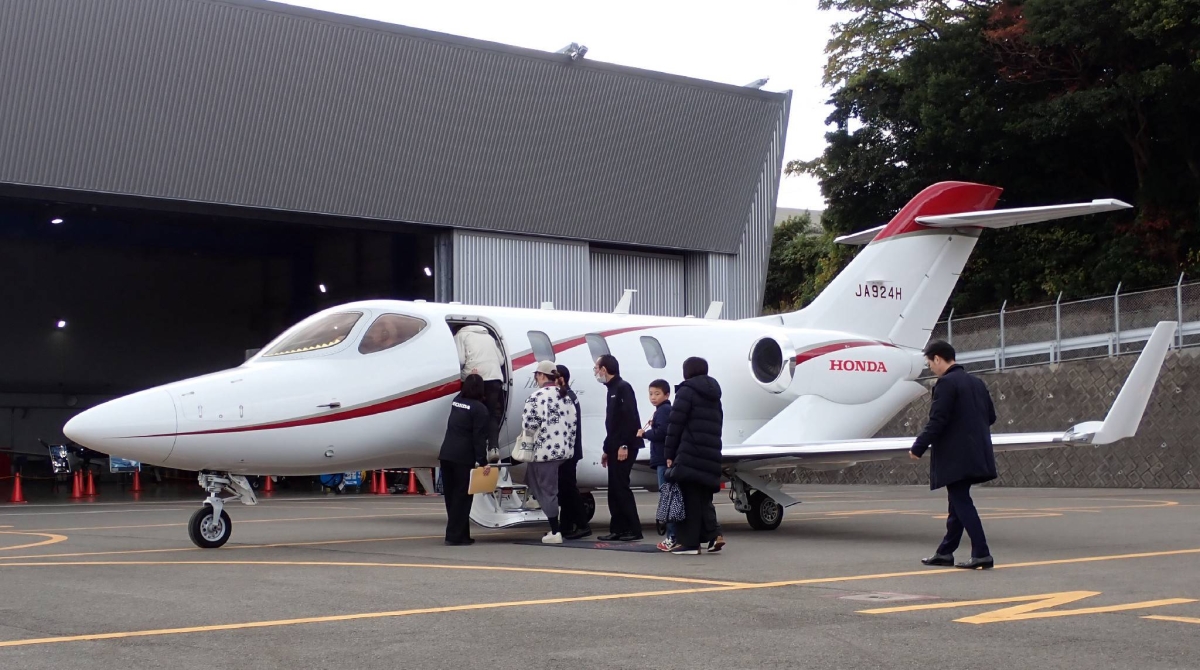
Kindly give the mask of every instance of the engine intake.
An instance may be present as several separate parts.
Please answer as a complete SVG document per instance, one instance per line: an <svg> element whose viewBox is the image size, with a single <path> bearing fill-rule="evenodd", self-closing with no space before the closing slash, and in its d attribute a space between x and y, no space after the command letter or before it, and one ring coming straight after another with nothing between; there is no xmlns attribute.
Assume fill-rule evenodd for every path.
<svg viewBox="0 0 1200 670"><path fill-rule="evenodd" d="M752 346L749 357L750 370L756 381L769 392L778 394L786 390L791 384L795 368L795 351L790 341L780 336L769 336L760 339Z"/></svg>

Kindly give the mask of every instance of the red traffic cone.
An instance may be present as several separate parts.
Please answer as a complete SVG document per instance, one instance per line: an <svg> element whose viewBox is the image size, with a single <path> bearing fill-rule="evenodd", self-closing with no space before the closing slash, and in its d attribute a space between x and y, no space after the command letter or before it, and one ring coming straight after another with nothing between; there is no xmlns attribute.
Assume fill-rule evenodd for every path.
<svg viewBox="0 0 1200 670"><path fill-rule="evenodd" d="M74 473L73 478L71 499L79 499L84 497L83 488L82 472L77 469Z"/></svg>
<svg viewBox="0 0 1200 670"><path fill-rule="evenodd" d="M89 469L87 473L85 495L89 496L93 496L97 495L94 479L94 473Z"/></svg>
<svg viewBox="0 0 1200 670"><path fill-rule="evenodd" d="M414 495L418 494L415 472L415 469L410 468L409 473L408 484L406 492L407 495Z"/></svg>
<svg viewBox="0 0 1200 670"><path fill-rule="evenodd" d="M15 474L13 488L9 503L18 504L22 504L27 503L23 495L20 472Z"/></svg>
<svg viewBox="0 0 1200 670"><path fill-rule="evenodd" d="M378 470L378 482L375 493L379 495L389 495L386 474L386 470Z"/></svg>
<svg viewBox="0 0 1200 670"><path fill-rule="evenodd" d="M139 493L143 491L140 479L140 471L134 470L132 484L129 492L135 493Z"/></svg>
<svg viewBox="0 0 1200 670"><path fill-rule="evenodd" d="M271 476L265 476L262 490L264 494L265 493L273 493L274 489L273 482Z"/></svg>
<svg viewBox="0 0 1200 670"><path fill-rule="evenodd" d="M372 494L377 493L377 476L376 471L372 470L365 473L364 476L368 478L369 482L367 485L367 493Z"/></svg>

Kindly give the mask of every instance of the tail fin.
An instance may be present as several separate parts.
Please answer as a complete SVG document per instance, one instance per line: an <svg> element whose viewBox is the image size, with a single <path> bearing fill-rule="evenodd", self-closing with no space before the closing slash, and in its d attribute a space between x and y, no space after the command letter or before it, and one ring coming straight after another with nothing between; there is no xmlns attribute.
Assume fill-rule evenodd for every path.
<svg viewBox="0 0 1200 670"><path fill-rule="evenodd" d="M911 200L885 227L841 238L839 242L862 243L873 233L873 239L807 308L782 316L783 325L840 331L912 348L923 347L944 308L983 228L999 228L1131 207L1117 200L1098 200L1088 203L991 211L1003 190L997 187L963 182L941 182L928 187Z"/></svg>
<svg viewBox="0 0 1200 670"><path fill-rule="evenodd" d="M924 347L978 238L978 231L929 229L917 221L917 217L989 210L993 208L1001 192L1001 188L962 182L942 182L926 188L909 202L874 238L811 304L802 310L783 317L785 325L841 331L914 348Z"/></svg>

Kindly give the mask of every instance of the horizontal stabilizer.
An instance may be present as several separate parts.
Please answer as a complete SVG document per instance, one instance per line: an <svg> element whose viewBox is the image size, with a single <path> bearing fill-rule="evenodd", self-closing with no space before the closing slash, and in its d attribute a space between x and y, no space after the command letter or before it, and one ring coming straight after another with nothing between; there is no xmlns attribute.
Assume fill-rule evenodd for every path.
<svg viewBox="0 0 1200 670"><path fill-rule="evenodd" d="M1115 199L1097 199L1087 203L968 212L954 214L919 216L915 218L916 222L928 228L957 228L962 227L996 229L1131 208L1131 205ZM885 226L878 226L873 228L835 238L835 242L848 245L864 245L870 243Z"/></svg>
<svg viewBox="0 0 1200 670"><path fill-rule="evenodd" d="M995 452L1083 445L1103 445L1134 436L1141 421L1175 333L1176 322L1159 322L1104 420L1081 423L1064 432L1012 433L992 434L992 441ZM848 440L833 440L786 444L780 443L730 445L722 449L722 458L728 464L748 464L749 468L762 467L779 468L793 466L827 469L832 466L847 467L859 462L886 460L905 457L914 441L913 436Z"/></svg>
<svg viewBox="0 0 1200 670"><path fill-rule="evenodd" d="M1088 203L1083 203L970 212L955 214L924 216L917 216L916 221L925 226L937 228L972 227L995 229L1059 219L1131 208L1131 205L1115 199L1098 199Z"/></svg>

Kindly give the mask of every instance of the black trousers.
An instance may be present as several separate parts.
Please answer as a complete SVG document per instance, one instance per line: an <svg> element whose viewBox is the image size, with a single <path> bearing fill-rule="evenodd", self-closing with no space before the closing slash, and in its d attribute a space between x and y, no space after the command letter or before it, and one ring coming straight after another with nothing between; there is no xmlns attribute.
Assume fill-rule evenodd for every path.
<svg viewBox="0 0 1200 670"><path fill-rule="evenodd" d="M707 487L687 482L679 483L685 507L685 520L676 524L677 532L676 541L679 546L687 548L695 548L716 538L718 533L716 523L715 509L712 502L713 492Z"/></svg>
<svg viewBox="0 0 1200 670"><path fill-rule="evenodd" d="M472 466L453 463L443 460L441 464L445 506L447 511L447 522L445 540L449 542L462 542L470 539L470 520L469 516L473 498L468 492Z"/></svg>
<svg viewBox="0 0 1200 670"><path fill-rule="evenodd" d="M607 463L608 481L608 503L610 514L610 533L642 535L641 524L634 496L630 486L630 480L634 459L632 455L624 461L619 461L615 455L610 455Z"/></svg>
<svg viewBox="0 0 1200 670"><path fill-rule="evenodd" d="M960 482L946 486L949 503L949 511L947 519L947 532L937 551L941 555L952 554L959 546L964 529L970 538L972 545L972 557L979 558L990 556L990 550L987 543L981 521L970 495L970 483Z"/></svg>
<svg viewBox="0 0 1200 670"><path fill-rule="evenodd" d="M504 390L502 381L485 381L485 393L484 402L488 409L491 420L488 437L487 449L499 449L499 433L504 416L503 399Z"/></svg>
<svg viewBox="0 0 1200 670"><path fill-rule="evenodd" d="M578 489L577 476L577 467L578 461L568 460L560 464L558 480L560 510L559 515L560 526L563 532L569 532L587 525L587 521L582 498Z"/></svg>

